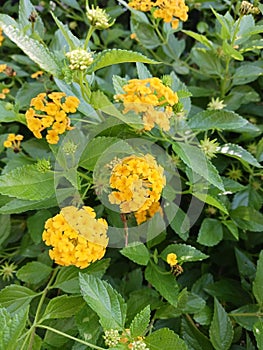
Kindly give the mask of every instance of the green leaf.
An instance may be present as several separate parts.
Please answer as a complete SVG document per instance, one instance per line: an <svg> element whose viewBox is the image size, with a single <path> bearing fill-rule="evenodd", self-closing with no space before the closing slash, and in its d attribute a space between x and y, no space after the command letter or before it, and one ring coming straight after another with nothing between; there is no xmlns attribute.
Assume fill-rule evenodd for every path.
<svg viewBox="0 0 263 350"><path fill-rule="evenodd" d="M179 235L179 237L185 240L189 237L188 236L190 228L190 222L189 218L185 212L179 207L174 204L176 203L172 203L167 209L166 207L166 211L170 209L172 210L173 218L170 223L171 228ZM169 193L169 189L167 185L163 191L164 193L166 188ZM163 192L163 198L165 195Z"/></svg>
<svg viewBox="0 0 263 350"><path fill-rule="evenodd" d="M224 204L222 203L218 197L203 193L194 192L193 195L200 200L208 204L217 208L223 212L227 214L228 214L228 211Z"/></svg>
<svg viewBox="0 0 263 350"><path fill-rule="evenodd" d="M252 165L256 167L261 167L261 166L253 156L246 150L242 147L236 144L227 143L217 148L217 152L237 159L246 164L247 163Z"/></svg>
<svg viewBox="0 0 263 350"><path fill-rule="evenodd" d="M198 235L198 237L197 242L203 245L211 247L217 245L223 238L223 228L221 223L219 220L210 218L205 218L202 222Z"/></svg>
<svg viewBox="0 0 263 350"><path fill-rule="evenodd" d="M32 210L36 210L41 209L55 207L58 205L58 198L54 197L50 197L50 198L42 200L31 200L13 199L10 201L5 205L0 208L0 213L5 214L15 214L24 212Z"/></svg>
<svg viewBox="0 0 263 350"><path fill-rule="evenodd" d="M3 30L6 35L31 59L40 66L40 68L55 76L59 76L61 73L61 69L57 62L54 54L49 51L47 47L35 40L23 34L22 31L12 26L6 24L2 21L2 17L0 17L0 26Z"/></svg>
<svg viewBox="0 0 263 350"><path fill-rule="evenodd" d="M211 343L207 337L191 322L187 319L186 318L182 318L182 336L189 348L189 350L213 350Z"/></svg>
<svg viewBox="0 0 263 350"><path fill-rule="evenodd" d="M0 193L3 194L21 199L36 200L40 200L54 196L54 173L51 171L44 173L38 171L35 165L26 165L15 169L1 176L0 177Z"/></svg>
<svg viewBox="0 0 263 350"><path fill-rule="evenodd" d="M199 296L193 293L190 292L189 293L185 287L180 293L178 297L178 303L177 310L179 310L184 314L189 314L199 312L205 307L205 300L203 299Z"/></svg>
<svg viewBox="0 0 263 350"><path fill-rule="evenodd" d="M10 108L6 107L10 105L3 101L0 101L0 122L2 123L19 122L25 124L26 124L24 116L21 115L23 114L16 113L14 109L8 109Z"/></svg>
<svg viewBox="0 0 263 350"><path fill-rule="evenodd" d="M213 317L209 331L210 338L213 345L216 350L226 350L230 348L233 338L234 334L233 327L231 321L223 307L221 305L215 297L214 302L214 313Z"/></svg>
<svg viewBox="0 0 263 350"><path fill-rule="evenodd" d="M128 258L137 264L146 266L148 263L150 258L150 254L148 250L144 244L140 242L132 242L127 246L123 248L120 252L120 253Z"/></svg>
<svg viewBox="0 0 263 350"><path fill-rule="evenodd" d="M254 63L247 63L237 68L233 76L233 80L232 84L235 85L244 85L249 83L259 78L263 73L263 68Z"/></svg>
<svg viewBox="0 0 263 350"><path fill-rule="evenodd" d="M192 31L188 30L182 30L182 32L183 32L189 36L200 42L202 44L206 46L207 47L212 49L213 48L213 44L210 40L209 41L205 35L202 35Z"/></svg>
<svg viewBox="0 0 263 350"><path fill-rule="evenodd" d="M33 261L28 263L24 265L18 270L16 274L17 278L24 282L31 284L37 284L44 280L48 278L52 271L52 268L44 264L37 261Z"/></svg>
<svg viewBox="0 0 263 350"><path fill-rule="evenodd" d="M234 49L232 45L228 44L227 41L224 41L222 47L223 51L226 56L229 56L239 61L243 61L244 59L243 55L238 51Z"/></svg>
<svg viewBox="0 0 263 350"><path fill-rule="evenodd" d="M31 0L23 0L19 1L19 19L18 23L24 33L28 31L29 36L32 30L31 28L32 26L29 20L29 18L32 12L36 12L34 7L30 1ZM45 29L42 21L40 16L37 16L35 20L34 27L34 31L36 31L42 36L44 35L44 31Z"/></svg>
<svg viewBox="0 0 263 350"><path fill-rule="evenodd" d="M187 144L179 142L173 144L173 149L179 156L186 165L194 172L205 178L208 182L212 184L221 190L225 190L224 189L223 183L217 170L213 164L208 160L206 158L202 151L197 147Z"/></svg>
<svg viewBox="0 0 263 350"><path fill-rule="evenodd" d="M1 246L10 234L11 230L11 224L10 215L0 215L0 246Z"/></svg>
<svg viewBox="0 0 263 350"><path fill-rule="evenodd" d="M247 254L237 248L235 248L235 254L237 262L237 264L240 276L247 282L250 291L251 285L249 282L250 282L255 279L256 271L256 267Z"/></svg>
<svg viewBox="0 0 263 350"><path fill-rule="evenodd" d="M189 245L179 243L177 244L171 244L164 249L160 255L160 256L166 263L167 254L171 253L175 253L177 256L178 262L181 263L187 262L200 261L208 258L209 256L203 253L194 247L193 247Z"/></svg>
<svg viewBox="0 0 263 350"><path fill-rule="evenodd" d="M101 156L104 151L107 151L108 148L117 142L121 140L115 137L109 137L101 136L103 137L98 137L94 138L88 143L83 152L80 159L79 166L80 166L88 170L94 170L95 167L97 162Z"/></svg>
<svg viewBox="0 0 263 350"><path fill-rule="evenodd" d="M229 230L233 237L237 240L239 240L239 231L237 227L236 226L233 221L229 220L223 221L222 220L222 224Z"/></svg>
<svg viewBox="0 0 263 350"><path fill-rule="evenodd" d="M151 350L158 350L162 349L169 350L188 350L188 348L184 341L176 334L171 330L167 328L163 328L154 332L148 336L144 340L146 344L150 349Z"/></svg>
<svg viewBox="0 0 263 350"><path fill-rule="evenodd" d="M252 331L253 329L254 324L259 320L263 321L263 318L259 316L261 312L261 308L259 305L253 304L249 304L241 307L232 311L229 315L234 318L235 321L242 327L249 331Z"/></svg>
<svg viewBox="0 0 263 350"><path fill-rule="evenodd" d="M259 350L262 350L263 348L263 321L259 321L255 323L253 327L253 332L256 339L257 345Z"/></svg>
<svg viewBox="0 0 263 350"><path fill-rule="evenodd" d="M84 299L91 308L96 312L100 319L101 326L105 329L123 329L125 321L126 316L126 312L127 306L122 297L110 284L102 280L91 275L81 273L79 279L81 291Z"/></svg>
<svg viewBox="0 0 263 350"><path fill-rule="evenodd" d="M139 62L151 64L156 64L160 63L156 61L148 58L142 54L137 52L126 50L117 49L114 49L110 50L105 50L99 53L94 57L94 61L93 62L89 67L88 72L94 72L99 69L116 64L131 62Z"/></svg>
<svg viewBox="0 0 263 350"><path fill-rule="evenodd" d="M177 300L179 291L179 287L177 282L175 278L170 272L166 271L157 265L150 261L149 265L146 268L145 273L145 277L148 282L152 284L155 289L172 305L176 307L177 305Z"/></svg>
<svg viewBox="0 0 263 350"><path fill-rule="evenodd" d="M28 230L33 241L37 244L41 242L42 240L42 235L44 228L46 220L50 218L52 215L50 211L46 210L39 210L33 215L27 218L27 224Z"/></svg>
<svg viewBox="0 0 263 350"><path fill-rule="evenodd" d="M71 296L64 295L56 297L55 297L50 300L41 319L44 320L48 319L67 318L76 315L76 314L85 304L85 303L82 297L78 296Z"/></svg>
<svg viewBox="0 0 263 350"><path fill-rule="evenodd" d="M204 131L212 129L221 130L235 130L235 132L238 132L238 129L250 123L246 119L235 113L231 111L223 110L207 110L198 113L189 119L188 126L193 130Z"/></svg>
<svg viewBox="0 0 263 350"><path fill-rule="evenodd" d="M27 320L28 316L28 307L25 307L13 315L11 315L6 309L2 308L0 310L0 348L8 350L16 350L21 347L23 341L18 341L19 338L25 330Z"/></svg>
<svg viewBox="0 0 263 350"><path fill-rule="evenodd" d="M258 262L257 263L257 267L255 279L253 283L253 293L257 301L260 305L263 305L263 250L262 250L259 256Z"/></svg>
<svg viewBox="0 0 263 350"><path fill-rule="evenodd" d="M147 68L143 63L137 62L136 65L138 78L141 79L145 79L152 78L152 76L148 69Z"/></svg>
<svg viewBox="0 0 263 350"><path fill-rule="evenodd" d="M261 232L263 229L263 216L260 212L253 208L251 207L241 206L231 211L230 210L230 215L231 219L235 222L236 225L242 229L247 230L254 232Z"/></svg>
<svg viewBox="0 0 263 350"><path fill-rule="evenodd" d="M38 295L38 294L33 291L30 289L23 286L17 285L9 285L0 291L0 303L1 307L5 307L10 313L14 313L19 312L20 309L22 309L30 303L32 299Z"/></svg>
<svg viewBox="0 0 263 350"><path fill-rule="evenodd" d="M131 323L130 328L131 336L135 338L135 337L139 336L143 336L150 322L150 312L151 314L150 306L148 305L141 311L135 317Z"/></svg>

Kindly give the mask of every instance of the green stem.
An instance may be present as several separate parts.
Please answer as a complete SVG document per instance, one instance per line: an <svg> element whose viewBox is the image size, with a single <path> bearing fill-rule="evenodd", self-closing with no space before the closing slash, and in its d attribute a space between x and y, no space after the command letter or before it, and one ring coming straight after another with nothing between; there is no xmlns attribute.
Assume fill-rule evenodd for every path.
<svg viewBox="0 0 263 350"><path fill-rule="evenodd" d="M254 313L229 313L228 315L232 317L262 317L263 315L263 313L261 312L258 312Z"/></svg>
<svg viewBox="0 0 263 350"><path fill-rule="evenodd" d="M90 39L92 35L95 30L96 29L92 26L90 26L85 40L84 45L84 49L86 50L88 46Z"/></svg>
<svg viewBox="0 0 263 350"><path fill-rule="evenodd" d="M77 338L65 333L51 327L44 325L35 325L39 328L47 329L48 330L57 334L65 337L80 343L90 347L90 348L100 350L107 350L107 349L100 347L85 341Z"/></svg>
<svg viewBox="0 0 263 350"><path fill-rule="evenodd" d="M60 268L58 266L53 272L53 274L50 279L47 285L43 291L37 308L36 313L33 324L30 330L29 334L30 338L28 348L28 350L32 350L33 346L35 333L37 325L38 320L42 309L43 304L45 300L46 295L49 289L53 282L54 278L55 278L57 273ZM21 350L23 350L28 338L27 336L22 346Z"/></svg>

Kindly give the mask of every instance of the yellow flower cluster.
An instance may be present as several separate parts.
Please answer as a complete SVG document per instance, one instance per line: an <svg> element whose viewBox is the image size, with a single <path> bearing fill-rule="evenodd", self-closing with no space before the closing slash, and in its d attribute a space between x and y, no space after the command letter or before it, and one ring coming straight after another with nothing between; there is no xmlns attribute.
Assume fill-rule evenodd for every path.
<svg viewBox="0 0 263 350"><path fill-rule="evenodd" d="M27 111L25 115L28 128L31 130L36 138L42 138L42 131L48 128L46 136L48 143L53 144L57 144L59 140L59 135L64 133L67 130L71 130L70 124L70 120L67 115L69 113L75 113L79 104L78 98L74 96L70 96L66 97L66 94L62 92L53 92L47 95L46 93L41 93L31 100L30 107Z"/></svg>
<svg viewBox="0 0 263 350"><path fill-rule="evenodd" d="M135 218L138 225L150 219L151 218L158 212L162 215L163 215L163 212L159 202L153 202L151 206L146 210L139 211L134 213Z"/></svg>
<svg viewBox="0 0 263 350"><path fill-rule="evenodd" d="M124 109L123 114L133 110L136 113L142 113L142 117L144 124L144 129L148 131L152 129L155 124L159 125L162 129L166 131L170 129L170 125L169 120L172 115L172 107L178 103L178 97L176 92L172 91L170 87L164 85L159 78L153 77L155 78L141 79L135 79L129 80L128 84L123 86L124 94L115 95L115 100L124 102Z"/></svg>
<svg viewBox="0 0 263 350"><path fill-rule="evenodd" d="M4 141L3 146L7 148L12 148L15 152L19 152L20 150L20 146L21 142L23 139L23 135L16 135L13 133L9 133L11 134L8 134L7 140Z"/></svg>
<svg viewBox="0 0 263 350"><path fill-rule="evenodd" d="M0 73L5 72L7 67L7 65L5 64L0 64Z"/></svg>
<svg viewBox="0 0 263 350"><path fill-rule="evenodd" d="M53 246L53 249L49 251L50 258L54 260L58 264L64 266L74 265L80 268L84 268L88 266L93 262L99 260L104 256L108 242L107 232L108 226L106 221L102 218L96 219L96 215L93 209L85 206L81 209L71 206L69 206L62 209L60 213L46 221L45 228L42 237L47 246Z"/></svg>
<svg viewBox="0 0 263 350"><path fill-rule="evenodd" d="M7 94L10 92L10 89L6 88L3 88L0 94L0 99L5 99Z"/></svg>
<svg viewBox="0 0 263 350"><path fill-rule="evenodd" d="M138 212L148 210L154 202L158 202L160 198L162 190L165 185L166 181L164 174L163 175L164 170L156 161L153 156L148 154L144 156L139 156L133 155L124 158L117 164L112 169L110 180L110 187L116 190L109 193L109 200L111 204L119 205L122 213Z"/></svg>
<svg viewBox="0 0 263 350"><path fill-rule="evenodd" d="M147 12L153 10L153 17L163 19L163 21L167 23L171 23L173 29L177 28L179 24L179 19L185 21L189 18L187 13L189 9L185 4L185 0L157 0L153 1L149 0L133 0L129 2L129 6L135 9L143 12Z"/></svg>
<svg viewBox="0 0 263 350"><path fill-rule="evenodd" d="M3 31L1 27L0 30L0 45L1 47L4 40Z"/></svg>

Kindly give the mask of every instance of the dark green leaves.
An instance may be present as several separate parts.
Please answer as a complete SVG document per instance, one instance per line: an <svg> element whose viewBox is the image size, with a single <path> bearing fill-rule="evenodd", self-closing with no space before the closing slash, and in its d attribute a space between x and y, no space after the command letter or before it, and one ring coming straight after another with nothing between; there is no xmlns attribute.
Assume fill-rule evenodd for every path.
<svg viewBox="0 0 263 350"><path fill-rule="evenodd" d="M263 305L263 251L261 251L258 261L257 266L256 276L254 281L253 284L253 293L257 301L260 305Z"/></svg>
<svg viewBox="0 0 263 350"><path fill-rule="evenodd" d="M145 246L145 245L139 242L134 242L125 247L121 250L121 254L125 256L136 263L140 265L145 265L145 267L148 263L150 258L150 255L148 250Z"/></svg>
<svg viewBox="0 0 263 350"><path fill-rule="evenodd" d="M188 348L184 341L176 334L171 330L167 328L163 328L154 332L145 339L145 342L150 349L153 350L158 350L162 349L169 350L188 350Z"/></svg>
<svg viewBox="0 0 263 350"><path fill-rule="evenodd" d="M121 295L107 282L88 274L80 274L79 278L81 291L84 299L87 303L98 315L100 319L101 326L105 329L123 329L125 321L127 307Z"/></svg>

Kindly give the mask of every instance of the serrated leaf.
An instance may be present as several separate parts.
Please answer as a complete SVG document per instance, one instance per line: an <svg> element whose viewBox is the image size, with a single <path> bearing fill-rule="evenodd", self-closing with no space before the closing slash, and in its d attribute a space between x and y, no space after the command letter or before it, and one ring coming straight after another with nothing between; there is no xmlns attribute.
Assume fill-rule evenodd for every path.
<svg viewBox="0 0 263 350"><path fill-rule="evenodd" d="M253 232L261 232L263 229L263 216L260 212L255 209L251 207L244 206L240 206L235 209L230 211L230 216L237 226L245 230L249 230Z"/></svg>
<svg viewBox="0 0 263 350"><path fill-rule="evenodd" d="M234 334L233 327L231 321L226 312L222 306L215 297L214 302L214 313L213 317L209 331L210 338L213 345L216 350L226 350L230 348L233 338Z"/></svg>
<svg viewBox="0 0 263 350"><path fill-rule="evenodd" d="M0 18L0 25L5 33L9 38L11 40L31 59L40 66L40 68L55 76L59 76L61 74L61 70L55 58L54 54L49 51L47 47L35 40L23 34L22 31L10 25L6 25L5 23L1 21L1 16Z"/></svg>
<svg viewBox="0 0 263 350"><path fill-rule="evenodd" d="M227 227L227 228L236 240L239 240L239 231L237 227L236 226L233 221L229 220L225 220L227 221L222 221L222 224Z"/></svg>
<svg viewBox="0 0 263 350"><path fill-rule="evenodd" d="M24 265L18 270L16 274L17 278L24 282L31 284L37 284L42 281L46 279L50 274L52 272L52 268L42 263L37 261L33 261L28 263Z"/></svg>
<svg viewBox="0 0 263 350"><path fill-rule="evenodd" d="M0 215L0 246L1 246L10 234L11 230L11 220L10 215L2 215L4 214Z"/></svg>
<svg viewBox="0 0 263 350"><path fill-rule="evenodd" d="M127 80L126 79L116 75L113 75L112 80L115 93L116 94L122 94L124 93L124 89L123 91L122 87L127 84Z"/></svg>
<svg viewBox="0 0 263 350"><path fill-rule="evenodd" d="M255 279L253 283L253 293L258 303L261 305L263 304L263 249L260 253L259 258L257 263L257 267Z"/></svg>
<svg viewBox="0 0 263 350"><path fill-rule="evenodd" d="M33 298L39 295L30 289L23 286L17 285L9 285L0 291L0 303L1 307L5 307L10 313L15 313L29 304Z"/></svg>
<svg viewBox="0 0 263 350"><path fill-rule="evenodd" d="M212 246L214 246L220 242L223 238L223 228L221 223L219 220L210 218L205 218L202 223L199 231L198 236L197 242L200 244L211 247Z"/></svg>
<svg viewBox="0 0 263 350"><path fill-rule="evenodd" d="M237 159L244 163L247 163L252 165L256 167L261 167L261 166L256 159L255 157L242 147L236 144L227 143L217 148L217 152L223 154L224 154Z"/></svg>
<svg viewBox="0 0 263 350"><path fill-rule="evenodd" d="M44 320L49 319L66 318L70 317L74 315L83 307L85 303L82 297L78 296L71 296L63 295L51 299L49 302L41 319Z"/></svg>
<svg viewBox="0 0 263 350"><path fill-rule="evenodd" d="M211 111L207 110L198 113L189 119L188 124L189 128L193 130L204 131L212 129L221 130L235 130L235 132L238 132L238 129L250 123L245 119L236 113L232 111L220 110L215 110Z"/></svg>
<svg viewBox="0 0 263 350"><path fill-rule="evenodd" d="M213 44L210 40L209 41L205 35L199 34L195 32L188 30L182 30L182 32L183 32L189 36L193 38L202 44L209 48L213 48Z"/></svg>
<svg viewBox="0 0 263 350"><path fill-rule="evenodd" d="M145 273L145 277L148 282L152 284L157 291L172 305L176 307L177 305L177 300L179 291L179 287L177 282L174 276L157 265L150 261L150 263L146 268Z"/></svg>
<svg viewBox="0 0 263 350"><path fill-rule="evenodd" d="M141 79L145 79L152 78L152 76L150 72L144 64L140 62L137 62L136 65L138 78Z"/></svg>
<svg viewBox="0 0 263 350"><path fill-rule="evenodd" d="M182 320L182 334L183 338L188 346L189 350L213 350L213 347L211 343L207 337L196 327L195 327L193 323L188 320L184 318Z"/></svg>
<svg viewBox="0 0 263 350"><path fill-rule="evenodd" d="M105 329L123 329L125 322L127 306L122 297L109 283L93 276L94 275L90 275L82 273L79 277L80 286L82 295L84 299L91 308L96 312L100 319L101 326Z"/></svg>
<svg viewBox="0 0 263 350"><path fill-rule="evenodd" d="M150 254L148 250L144 244L140 242L132 242L132 243L125 247L120 251L120 253L136 263L140 265L142 265L146 266L148 263L150 258Z"/></svg>
<svg viewBox="0 0 263 350"><path fill-rule="evenodd" d="M171 244L168 246L161 252L160 257L166 262L167 254L171 253L175 253L177 256L178 262L181 263L187 262L200 261L208 258L209 256L203 253L194 247L193 247L189 245L179 243L177 244Z"/></svg>
<svg viewBox="0 0 263 350"><path fill-rule="evenodd" d="M99 53L94 57L94 61L93 62L89 67L88 72L94 72L99 69L116 64L131 62L139 62L151 64L157 64L161 63L154 60L148 58L142 54L137 52L126 50L117 49L113 49L111 50L105 50Z"/></svg>
<svg viewBox="0 0 263 350"><path fill-rule="evenodd" d="M18 342L20 336L25 329L29 310L27 306L16 313L12 315L5 309L3 308L0 309L0 349L17 350L19 345L22 345L22 341Z"/></svg>
<svg viewBox="0 0 263 350"><path fill-rule="evenodd" d="M208 204L217 208L223 212L227 214L228 214L228 211L224 204L220 201L220 199L216 197L209 194L194 192L193 195L200 200Z"/></svg>
<svg viewBox="0 0 263 350"><path fill-rule="evenodd" d="M197 147L187 144L178 142L173 144L173 149L187 166L194 172L198 174L204 178L210 183L221 190L225 190L224 189L223 183L219 174L215 166L208 160L206 158L202 151Z"/></svg>
<svg viewBox="0 0 263 350"><path fill-rule="evenodd" d="M143 336L150 322L150 312L151 314L150 306L148 305L141 311L136 315L130 325L130 329L131 335L132 337Z"/></svg>
<svg viewBox="0 0 263 350"><path fill-rule="evenodd" d="M233 76L233 85L244 85L253 81L257 79L261 76L263 75L263 68L259 66L258 66L254 63L247 63L237 68Z"/></svg>
<svg viewBox="0 0 263 350"><path fill-rule="evenodd" d="M37 170L35 165L26 165L15 169L1 176L0 177L0 193L20 199L35 200L39 200L51 197L54 195L55 188L54 187L54 173L50 171L42 173Z"/></svg>
<svg viewBox="0 0 263 350"><path fill-rule="evenodd" d="M167 328L163 328L154 332L148 336L144 340L146 344L150 349L151 350L158 350L162 349L169 350L188 350L188 348L184 341L176 334L171 330Z"/></svg>

